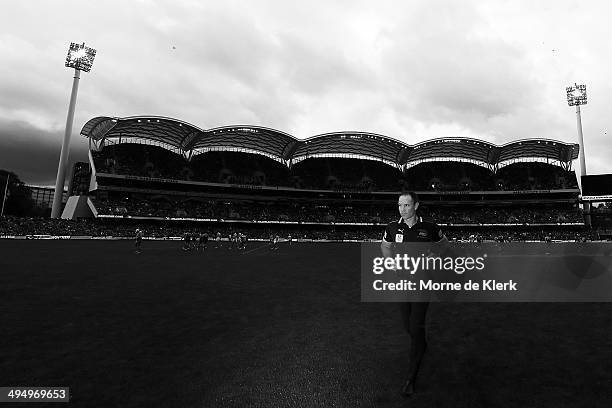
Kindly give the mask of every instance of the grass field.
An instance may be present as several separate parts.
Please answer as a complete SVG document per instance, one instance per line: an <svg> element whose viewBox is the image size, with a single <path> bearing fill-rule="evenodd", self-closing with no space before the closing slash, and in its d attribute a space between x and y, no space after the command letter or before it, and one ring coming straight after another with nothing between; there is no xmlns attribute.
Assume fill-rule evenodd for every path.
<svg viewBox="0 0 612 408"><path fill-rule="evenodd" d="M435 303L430 306L428 325L429 348L422 367L417 394L408 400L398 394L406 374L409 339L401 327L397 304L360 303L359 244L285 244L275 253L263 248L245 254L210 248L204 253L180 251L180 242L143 242L144 253L136 256L129 241L22 241L0 240L0 303L1 307L0 386L70 386L72 398L69 406L82 407L459 407L605 407L612 406L612 304ZM250 243L252 249L262 243Z"/></svg>

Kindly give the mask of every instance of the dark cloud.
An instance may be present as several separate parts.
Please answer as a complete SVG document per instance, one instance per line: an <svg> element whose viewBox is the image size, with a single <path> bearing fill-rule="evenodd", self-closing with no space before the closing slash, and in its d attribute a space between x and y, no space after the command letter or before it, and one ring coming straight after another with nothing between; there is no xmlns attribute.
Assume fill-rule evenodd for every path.
<svg viewBox="0 0 612 408"><path fill-rule="evenodd" d="M50 132L41 130L23 122L0 120L0 142L2 147L0 151L0 168L14 172L23 181L29 184L44 185L54 185L56 176L63 135L63 132ZM87 146L82 140L74 140L75 137L83 138L79 136L73 136L69 160L71 169L73 163L77 161L88 161Z"/></svg>
<svg viewBox="0 0 612 408"><path fill-rule="evenodd" d="M2 105L9 105L13 109L25 109L47 113L50 106L56 106L61 99L60 95L62 96L66 94L66 89L59 93L55 84L37 85L25 83L21 81L15 82L10 82L6 80L0 83L0 94L5 101Z"/></svg>

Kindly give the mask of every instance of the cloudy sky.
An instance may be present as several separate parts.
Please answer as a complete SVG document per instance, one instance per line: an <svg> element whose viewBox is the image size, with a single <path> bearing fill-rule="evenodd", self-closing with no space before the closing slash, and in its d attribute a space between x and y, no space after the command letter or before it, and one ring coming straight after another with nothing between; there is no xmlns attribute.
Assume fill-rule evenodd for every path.
<svg viewBox="0 0 612 408"><path fill-rule="evenodd" d="M0 16L0 167L16 172L26 183L54 184L73 74L64 64L69 42L83 42L99 50L91 73L82 73L71 145L71 160L86 161L87 142L79 133L86 121L96 116L160 115L180 119L202 128L244 123L275 128L302 138L333 131L354 130L379 133L411 143L446 136L468 136L499 144L525 138L546 138L577 143L575 110L566 104L565 87L576 82L587 84L589 103L582 110L588 174L612 173L609 102L612 98L612 3L607 1L544 0L370 1L349 0L327 1L251 0L247 1L131 0L118 1L3 0Z"/></svg>

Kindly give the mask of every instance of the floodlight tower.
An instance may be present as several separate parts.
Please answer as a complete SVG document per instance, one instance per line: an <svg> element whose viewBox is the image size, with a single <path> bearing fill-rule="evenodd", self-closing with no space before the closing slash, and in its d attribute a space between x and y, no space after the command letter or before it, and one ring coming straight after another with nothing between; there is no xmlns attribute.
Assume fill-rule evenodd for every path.
<svg viewBox="0 0 612 408"><path fill-rule="evenodd" d="M577 123L580 151L579 155L580 159L581 170L580 175L585 177L586 173L585 152L584 145L582 127L581 118L580 105L587 105L587 100L586 85L582 85L574 84L574 86L566 87L568 106L576 106Z"/></svg>
<svg viewBox="0 0 612 408"><path fill-rule="evenodd" d="M69 106L64 136L60 156L57 175L51 214L51 218L59 218L61 207L65 181L65 177L69 151L69 146L73 122L80 75L81 71L90 72L96 54L96 50L85 46L85 43L79 44L71 42L65 63L65 67L74 68L75 72Z"/></svg>
<svg viewBox="0 0 612 408"><path fill-rule="evenodd" d="M580 187L582 192L582 177L586 175L585 153L583 136L581 118L580 105L587 105L587 100L586 85L579 85L575 83L573 86L566 87L568 106L576 106L577 124L580 151L579 153L581 169L580 170ZM591 207L589 202L583 202L582 204L585 223L586 226L591 227Z"/></svg>

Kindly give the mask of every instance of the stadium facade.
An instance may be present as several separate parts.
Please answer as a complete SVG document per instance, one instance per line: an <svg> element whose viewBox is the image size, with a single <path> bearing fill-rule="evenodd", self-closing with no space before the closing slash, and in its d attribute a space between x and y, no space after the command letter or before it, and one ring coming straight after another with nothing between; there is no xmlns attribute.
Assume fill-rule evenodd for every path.
<svg viewBox="0 0 612 408"><path fill-rule="evenodd" d="M584 219L578 205L579 191L572 164L578 157L579 145L544 139L524 139L501 145L470 138L438 138L411 145L381 134L353 131L326 133L301 140L285 132L260 126L237 125L203 129L178 119L153 116L124 117L98 117L88 120L80 134L89 140L89 164L76 170L71 193L88 194L91 213L98 218L107 218L172 222L190 221L216 228L220 225L238 225L242 228L284 228L288 230L329 230L348 236L378 232L381 225L396 217L396 198L400 190L418 191L423 199L423 213L449 228L511 228L516 231L538 228L584 228Z"/></svg>

